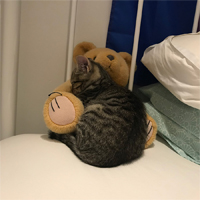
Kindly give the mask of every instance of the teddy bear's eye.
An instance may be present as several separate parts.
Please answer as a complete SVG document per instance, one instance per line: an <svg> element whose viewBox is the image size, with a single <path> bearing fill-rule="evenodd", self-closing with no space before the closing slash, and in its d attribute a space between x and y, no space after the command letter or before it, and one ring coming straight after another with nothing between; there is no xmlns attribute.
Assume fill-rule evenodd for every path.
<svg viewBox="0 0 200 200"><path fill-rule="evenodd" d="M96 55L93 59L94 61L96 59Z"/></svg>
<svg viewBox="0 0 200 200"><path fill-rule="evenodd" d="M110 55L107 56L111 61L114 60L114 56Z"/></svg>

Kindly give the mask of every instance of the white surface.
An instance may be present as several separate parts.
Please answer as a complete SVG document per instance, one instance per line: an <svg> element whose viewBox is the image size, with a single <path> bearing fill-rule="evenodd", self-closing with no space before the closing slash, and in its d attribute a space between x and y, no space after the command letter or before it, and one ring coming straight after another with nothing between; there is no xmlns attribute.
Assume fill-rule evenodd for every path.
<svg viewBox="0 0 200 200"><path fill-rule="evenodd" d="M200 68L200 36L200 32L196 34L188 34L180 35L173 37L171 42L175 48L189 60L196 66Z"/></svg>
<svg viewBox="0 0 200 200"><path fill-rule="evenodd" d="M1 94L1 102L0 108L1 116L0 139L3 139L7 137L15 135L15 125L16 103L16 99L17 71L18 65L19 43L19 35L20 13L20 1L3 1L0 8L2 11L2 34L0 40L2 38L0 52L1 50L1 58L2 76L0 80L2 82L0 90Z"/></svg>
<svg viewBox="0 0 200 200"><path fill-rule="evenodd" d="M160 43L149 47L145 51L142 60L143 63L151 72L158 80L161 83L173 94L181 101L186 104L195 108L200 109L200 48L200 32L196 34L188 34L176 36L170 36Z"/></svg>
<svg viewBox="0 0 200 200"><path fill-rule="evenodd" d="M144 151L143 157L130 164L113 168L96 168L83 163L73 154L69 148L60 142L48 139L47 135L33 134L25 134L12 137L1 141L1 200L11 199L30 200L37 200L78 199L80 200L85 199L89 200L100 199L118 199L122 200L129 199L144 199L161 200L165 199L196 200L200 198L200 170L199 166L181 157L170 149L160 141L156 141L154 146Z"/></svg>

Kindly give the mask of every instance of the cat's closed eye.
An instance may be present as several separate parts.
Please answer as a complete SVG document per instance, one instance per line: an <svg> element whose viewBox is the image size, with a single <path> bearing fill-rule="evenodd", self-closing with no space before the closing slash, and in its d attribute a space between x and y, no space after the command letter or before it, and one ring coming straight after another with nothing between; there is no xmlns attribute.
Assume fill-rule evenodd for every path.
<svg viewBox="0 0 200 200"><path fill-rule="evenodd" d="M82 85L82 82L75 82L71 85L73 85L73 88L77 89L78 88Z"/></svg>
<svg viewBox="0 0 200 200"><path fill-rule="evenodd" d="M81 92L81 88L82 82L78 81L77 82L73 82L72 85L72 92L73 94L77 94L77 93Z"/></svg>

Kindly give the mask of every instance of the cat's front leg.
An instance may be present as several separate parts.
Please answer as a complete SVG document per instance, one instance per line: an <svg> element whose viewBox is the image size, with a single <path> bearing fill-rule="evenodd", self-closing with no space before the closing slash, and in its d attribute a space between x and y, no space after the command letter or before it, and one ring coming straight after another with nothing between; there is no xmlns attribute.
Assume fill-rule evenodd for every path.
<svg viewBox="0 0 200 200"><path fill-rule="evenodd" d="M76 146L77 141L76 143L76 138L73 133L63 134L58 134L54 132L50 131L49 132L49 137L50 139L54 139L59 141L65 144L70 147L74 146L75 144Z"/></svg>
<svg viewBox="0 0 200 200"><path fill-rule="evenodd" d="M51 131L49 131L49 135L48 133L50 139L52 139L59 140L59 137L60 135Z"/></svg>

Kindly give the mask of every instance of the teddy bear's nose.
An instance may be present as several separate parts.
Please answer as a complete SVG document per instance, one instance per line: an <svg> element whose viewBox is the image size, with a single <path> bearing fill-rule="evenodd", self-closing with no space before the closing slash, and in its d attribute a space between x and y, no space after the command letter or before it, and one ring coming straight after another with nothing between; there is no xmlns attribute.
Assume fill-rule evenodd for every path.
<svg viewBox="0 0 200 200"><path fill-rule="evenodd" d="M111 61L114 60L114 56L110 55L107 56Z"/></svg>

